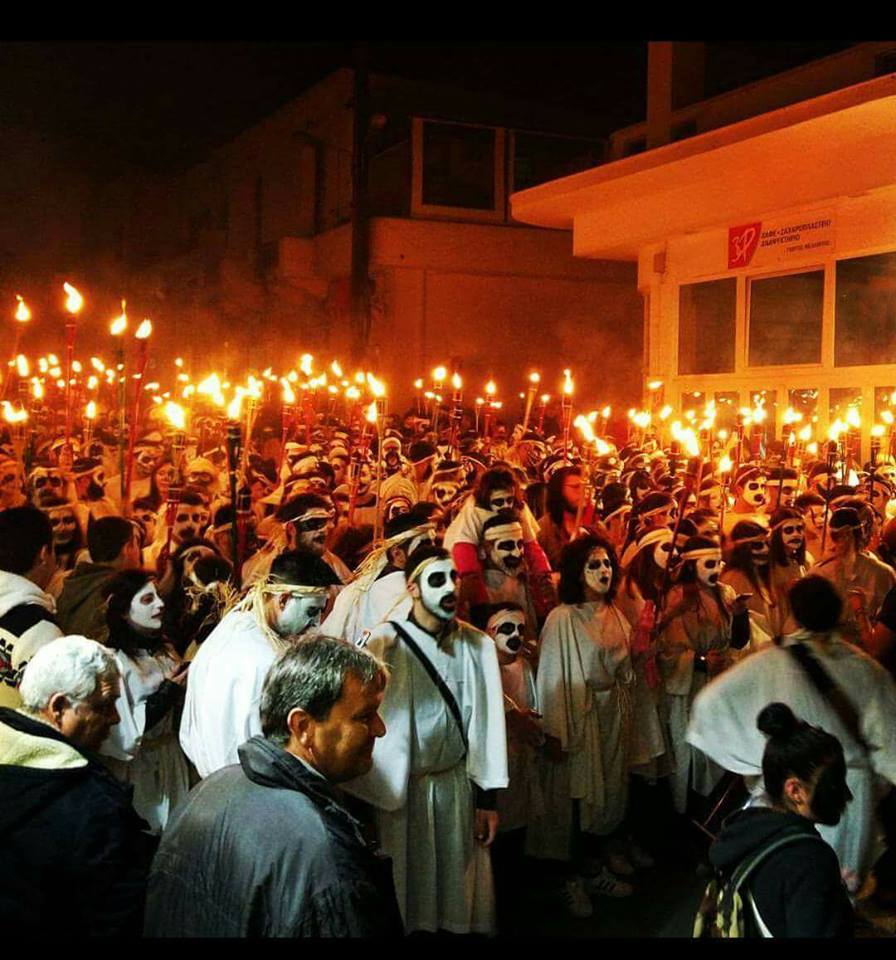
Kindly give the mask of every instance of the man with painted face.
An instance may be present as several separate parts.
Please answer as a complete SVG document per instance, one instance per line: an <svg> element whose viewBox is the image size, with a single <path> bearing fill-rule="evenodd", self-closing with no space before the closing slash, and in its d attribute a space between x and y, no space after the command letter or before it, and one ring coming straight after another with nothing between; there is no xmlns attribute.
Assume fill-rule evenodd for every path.
<svg viewBox="0 0 896 960"><path fill-rule="evenodd" d="M538 621L525 558L525 545L522 526L517 514L509 510L501 510L483 524L482 549L485 559L484 578L489 604L508 602L516 604L525 612L527 625L526 640L530 651L534 650L538 635Z"/></svg>
<svg viewBox="0 0 896 960"><path fill-rule="evenodd" d="M801 513L794 508L781 508L770 516L771 532L769 551L769 583L776 610L775 635L781 636L794 632L799 628L790 610L788 596L790 588L796 581L806 575L811 562L807 556L805 526Z"/></svg>
<svg viewBox="0 0 896 960"><path fill-rule="evenodd" d="M137 439L134 449L134 464L130 490L130 497L132 501L137 498L150 496L152 492L152 474L156 465L163 455L164 451L164 440L160 432L155 431ZM121 488L121 477L117 475L108 479L106 489L114 502L119 503Z"/></svg>
<svg viewBox="0 0 896 960"><path fill-rule="evenodd" d="M413 605L406 621L391 620L374 629L365 643L367 649L390 666L390 680L381 710L388 733L374 748L372 772L346 785L347 790L374 805L381 848L392 857L397 895L407 930L494 933L494 900L489 849L498 828L495 791L508 785L503 692L494 641L473 627L456 619L458 575L447 550L423 543L407 559L405 574Z"/></svg>
<svg viewBox="0 0 896 960"><path fill-rule="evenodd" d="M277 557L272 564L270 576L249 588L241 601L229 611L200 647L192 663L180 731L181 746L202 777L238 761L237 748L250 737L261 732L259 705L265 675L277 656L319 623L326 603L328 589L335 579L332 569L319 558L306 553L288 552Z"/></svg>
<svg viewBox="0 0 896 960"><path fill-rule="evenodd" d="M22 468L18 461L0 453L0 511L25 505L27 499L21 489Z"/></svg>
<svg viewBox="0 0 896 960"><path fill-rule="evenodd" d="M82 548L83 538L75 513L73 504L69 501L61 498L54 498L47 501L42 509L49 518L53 532L53 548L56 558L57 568L47 588L47 592L58 598L68 574L75 568L78 555Z"/></svg>
<svg viewBox="0 0 896 960"><path fill-rule="evenodd" d="M167 529L160 531L155 542L146 547L143 554L145 560L152 568L160 565L160 559L167 545L169 553L175 552L183 542L202 538L209 524L211 515L203 495L198 489L186 489L181 493L170 529L170 540L167 534Z"/></svg>
<svg viewBox="0 0 896 960"><path fill-rule="evenodd" d="M752 652L757 646L768 642L779 633L779 612L776 598L771 588L770 569L769 530L764 526L750 521L741 520L735 525L730 534L726 568L721 580L733 589L736 594L748 596L747 605L750 613L751 639L744 652Z"/></svg>
<svg viewBox="0 0 896 960"><path fill-rule="evenodd" d="M882 666L851 644L842 641L837 629L844 604L833 585L819 576L809 575L791 586L789 604L801 630L747 658L712 681L698 695L693 704L687 738L691 744L726 769L749 779L755 803L762 803L764 739L756 727L756 717L769 702L783 702L800 718L833 734L842 744L845 756L847 785L854 799L837 825L818 824L820 834L834 849L851 893L858 891L879 853L876 811L882 779L896 784L896 744L892 735L892 719L896 712L896 686ZM855 732L817 684L833 684L857 716L857 726L864 745L857 740Z"/></svg>
<svg viewBox="0 0 896 960"><path fill-rule="evenodd" d="M421 544L434 541L434 526L420 510L412 510L387 522L384 529L385 539L382 545L373 549L356 572L351 582L339 592L332 609L322 624L322 632L328 636L340 637L352 643L357 643L365 632L369 632L388 619L405 619L413 606L407 590L404 572L408 556Z"/></svg>
<svg viewBox="0 0 896 960"><path fill-rule="evenodd" d="M37 466L33 469L28 477L26 488L28 497L34 506L41 507L48 499L63 497L65 484L61 469L54 467Z"/></svg>
<svg viewBox="0 0 896 960"><path fill-rule="evenodd" d="M96 520L103 517L119 515L119 511L114 501L105 494L105 471L101 460L83 458L74 461L70 475L69 498L73 501L81 530L85 537L89 518Z"/></svg>
<svg viewBox="0 0 896 960"><path fill-rule="evenodd" d="M758 467L745 465L738 473L733 482L733 488L735 495L735 503L732 509L726 511L723 523L723 533L727 536L738 522L745 520L767 525L767 518L765 507L768 501L766 477Z"/></svg>
<svg viewBox="0 0 896 960"><path fill-rule="evenodd" d="M764 508L764 512L769 515L781 507L793 507L796 498L799 494L799 472L792 467L777 467L771 471L766 484L766 491L767 501Z"/></svg>

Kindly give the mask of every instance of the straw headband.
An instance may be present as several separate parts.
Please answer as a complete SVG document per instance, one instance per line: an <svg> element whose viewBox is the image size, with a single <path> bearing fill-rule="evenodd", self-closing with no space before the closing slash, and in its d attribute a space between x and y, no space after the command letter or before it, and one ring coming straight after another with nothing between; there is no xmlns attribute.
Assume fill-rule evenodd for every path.
<svg viewBox="0 0 896 960"><path fill-rule="evenodd" d="M514 610L502 609L488 618L487 627L493 626L498 627L509 620L513 617L522 617L525 624L525 615L523 611L519 610Z"/></svg>
<svg viewBox="0 0 896 960"><path fill-rule="evenodd" d="M509 538L522 537L522 525L518 522L505 523L507 524L495 525L484 531L482 535L484 539L489 541Z"/></svg>
<svg viewBox="0 0 896 960"><path fill-rule="evenodd" d="M670 503L639 514L639 519L646 518L665 512L675 507L675 503Z"/></svg>
<svg viewBox="0 0 896 960"><path fill-rule="evenodd" d="M243 598L225 611L247 612L252 614L259 629L271 644L274 649L280 652L286 649L286 643L268 623L263 602L266 597L287 594L322 597L328 594L328 588L294 584L288 584L267 580L261 580L251 586Z"/></svg>
<svg viewBox="0 0 896 960"><path fill-rule="evenodd" d="M625 512L630 512L633 506L629 503L625 503L605 516L604 521L608 521L619 514Z"/></svg>
<svg viewBox="0 0 896 960"><path fill-rule="evenodd" d="M719 548L699 548L692 550L683 552L679 555L682 560L688 560L711 559L721 560L722 554Z"/></svg>
<svg viewBox="0 0 896 960"><path fill-rule="evenodd" d="M425 559L417 566L407 580L408 584L412 583L418 580L424 570L428 567L437 562L451 561L451 558L446 556L433 556Z"/></svg>

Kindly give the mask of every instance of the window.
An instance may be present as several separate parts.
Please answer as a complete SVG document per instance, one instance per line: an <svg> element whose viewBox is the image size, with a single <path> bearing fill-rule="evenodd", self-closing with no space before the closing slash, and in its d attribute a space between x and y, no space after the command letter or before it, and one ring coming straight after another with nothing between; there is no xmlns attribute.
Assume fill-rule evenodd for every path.
<svg viewBox="0 0 896 960"><path fill-rule="evenodd" d="M797 423L798 430L802 430L805 426L817 422L818 416L818 390L809 388L788 389L788 406L803 417Z"/></svg>
<svg viewBox="0 0 896 960"><path fill-rule="evenodd" d="M680 375L734 372L736 281L733 277L719 280L681 285L679 292L679 306L678 371Z"/></svg>
<svg viewBox="0 0 896 960"><path fill-rule="evenodd" d="M767 439L776 439L777 409L777 394L775 390L763 390L749 391L751 409L756 410L761 409L765 411L765 417L761 422Z"/></svg>
<svg viewBox="0 0 896 960"><path fill-rule="evenodd" d="M829 422L833 423L836 419L846 421L850 409L855 409L861 416L862 402L862 387L839 387L829 389Z"/></svg>
<svg viewBox="0 0 896 960"><path fill-rule="evenodd" d="M896 360L896 252L838 261L836 267L835 348L835 366L892 363Z"/></svg>
<svg viewBox="0 0 896 960"><path fill-rule="evenodd" d="M819 270L811 272L751 280L749 284L749 366L762 366L820 363L824 272Z"/></svg>
<svg viewBox="0 0 896 960"><path fill-rule="evenodd" d="M425 121L423 125L422 182L422 201L423 205L484 210L494 210L496 200L495 181L495 152L496 142L494 129Z"/></svg>
<svg viewBox="0 0 896 960"><path fill-rule="evenodd" d="M882 415L886 410L890 416L896 416L893 407L896 406L896 387L890 386L875 388L874 395L874 423L882 423L887 422Z"/></svg>
<svg viewBox="0 0 896 960"><path fill-rule="evenodd" d="M670 134L670 142L676 142L697 135L697 122L695 117L681 122L672 126Z"/></svg>
<svg viewBox="0 0 896 960"><path fill-rule="evenodd" d="M603 142L516 131L514 135L513 170L513 190L518 191L582 171L599 164L603 158Z"/></svg>
<svg viewBox="0 0 896 960"><path fill-rule="evenodd" d="M624 143L621 156L626 157L638 154L644 152L646 149L646 137L638 137Z"/></svg>
<svg viewBox="0 0 896 960"><path fill-rule="evenodd" d="M736 427L738 412L740 404L740 394L736 391L720 391L715 393L716 412L715 429L728 431L729 435Z"/></svg>

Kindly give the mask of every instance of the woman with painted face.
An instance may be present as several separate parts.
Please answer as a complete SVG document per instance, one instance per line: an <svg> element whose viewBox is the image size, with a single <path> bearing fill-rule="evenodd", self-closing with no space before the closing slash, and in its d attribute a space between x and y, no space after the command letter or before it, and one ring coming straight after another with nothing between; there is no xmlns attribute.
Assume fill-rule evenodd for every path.
<svg viewBox="0 0 896 960"><path fill-rule="evenodd" d="M777 616L772 624L775 636L782 636L796 631L800 628L790 609L788 594L792 584L807 574L810 562L807 556L805 523L799 511L792 507L782 507L770 516L771 532L769 551L769 582Z"/></svg>
<svg viewBox="0 0 896 960"><path fill-rule="evenodd" d="M157 835L163 830L170 814L189 789L187 764L178 742L174 718L175 708L182 700L188 670L165 640L162 627L164 604L157 591L154 579L145 571L126 571L115 576L104 589L109 637L107 643L113 649L121 677L120 695L115 705L121 720L110 732L99 751L111 771L120 779L134 786L133 807Z"/></svg>
<svg viewBox="0 0 896 960"><path fill-rule="evenodd" d="M61 592L66 579L78 561L78 556L83 547L83 536L72 503L62 498L53 497L46 501L41 509L49 517L53 532L53 548L56 559L56 570L45 591L56 599Z"/></svg>
<svg viewBox="0 0 896 960"><path fill-rule="evenodd" d="M571 862L571 877L566 869L564 896L570 913L578 918L591 915L590 893L616 897L631 895L633 887L615 875L631 876L635 870L625 855L619 831L626 815L634 674L629 651L630 624L614 601L618 583L618 562L610 541L592 534L572 541L564 550L561 563L560 605L550 612L542 632L537 687L549 763L545 765L544 791L547 812L529 829L528 853L544 859Z"/></svg>
<svg viewBox="0 0 896 960"><path fill-rule="evenodd" d="M770 566L769 529L765 526L751 521L744 520L735 524L729 535L729 552L721 582L731 587L737 595L749 596L747 603L750 617L750 641L744 649L744 654L752 652L768 642L779 633L780 617L776 596L771 587Z"/></svg>
<svg viewBox="0 0 896 960"><path fill-rule="evenodd" d="M152 500L157 511L162 509L167 501L170 488L176 478L175 466L167 456L154 465L150 474L150 487L148 497Z"/></svg>
<svg viewBox="0 0 896 960"><path fill-rule="evenodd" d="M666 596L663 616L658 628L659 644L658 662L664 686L663 703L674 765L672 783L674 807L679 814L686 813L690 790L708 797L724 773L720 767L690 749L685 738L691 706L696 695L706 684L711 676L723 671L730 661L729 650L743 648L750 638L750 623L746 603L749 598L735 593L731 587L721 582L722 554L718 541L697 536L686 542L676 576L677 581Z"/></svg>
<svg viewBox="0 0 896 960"><path fill-rule="evenodd" d="M852 937L852 906L841 876L836 854L823 840L814 824L833 826L839 822L852 796L846 782L846 766L840 741L826 731L797 718L785 703L769 703L758 715L756 726L768 738L761 762L766 793L764 805L741 810L730 816L708 854L713 867L725 877L765 849L769 851L751 872L740 892L744 902L745 932L748 937Z"/></svg>
<svg viewBox="0 0 896 960"><path fill-rule="evenodd" d="M210 619L212 608L208 600L203 599L207 584L215 582L226 584L232 579L232 565L219 552L213 544L205 540L194 540L183 543L173 555L165 577L159 587L159 591L165 602L163 617L164 631L179 655L186 658L186 651L194 641L202 642L220 617ZM205 564L206 575L197 573L200 564Z"/></svg>
<svg viewBox="0 0 896 960"><path fill-rule="evenodd" d="M623 567L627 565L625 558L632 547L638 540L642 534L650 530L665 527L674 528L678 508L676 500L671 493L656 491L647 495L635 503L629 516L628 531L622 552L623 560Z"/></svg>

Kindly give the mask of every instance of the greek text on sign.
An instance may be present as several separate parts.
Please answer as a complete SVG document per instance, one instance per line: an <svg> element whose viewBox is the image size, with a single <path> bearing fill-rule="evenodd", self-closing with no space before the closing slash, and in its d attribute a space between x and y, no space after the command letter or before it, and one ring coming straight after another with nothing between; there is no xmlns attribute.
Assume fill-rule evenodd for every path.
<svg viewBox="0 0 896 960"><path fill-rule="evenodd" d="M833 253L835 233L833 216L817 212L803 216L773 221L757 221L730 227L728 233L728 269L735 269L751 266L767 266L808 257L822 257Z"/></svg>

